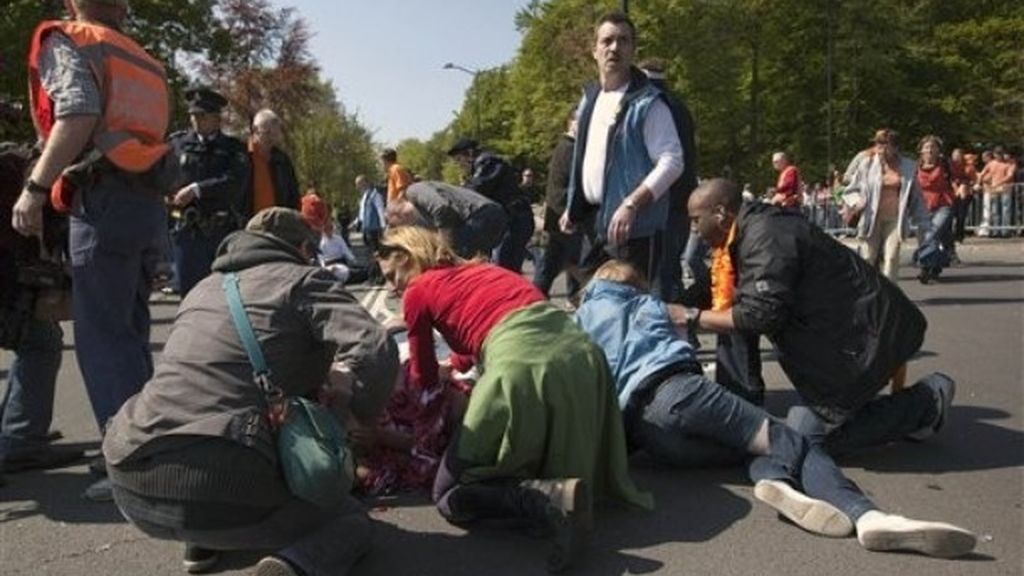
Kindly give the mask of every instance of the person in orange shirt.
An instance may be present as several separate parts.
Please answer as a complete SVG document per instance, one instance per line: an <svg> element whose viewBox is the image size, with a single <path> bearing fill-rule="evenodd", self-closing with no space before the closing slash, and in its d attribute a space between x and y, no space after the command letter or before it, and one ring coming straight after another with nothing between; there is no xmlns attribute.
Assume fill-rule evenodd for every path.
<svg viewBox="0 0 1024 576"><path fill-rule="evenodd" d="M280 147L284 139L281 119L272 110L264 109L257 112L253 119L249 144L250 176L240 201L239 212L246 220L265 208L276 206L298 209L300 204L300 194L294 167L290 158Z"/></svg>
<svg viewBox="0 0 1024 576"><path fill-rule="evenodd" d="M405 197L405 192L409 185L413 183L413 179L412 174L397 161L397 152L393 149L387 148L383 150L380 156L387 178L387 202L389 205Z"/></svg>

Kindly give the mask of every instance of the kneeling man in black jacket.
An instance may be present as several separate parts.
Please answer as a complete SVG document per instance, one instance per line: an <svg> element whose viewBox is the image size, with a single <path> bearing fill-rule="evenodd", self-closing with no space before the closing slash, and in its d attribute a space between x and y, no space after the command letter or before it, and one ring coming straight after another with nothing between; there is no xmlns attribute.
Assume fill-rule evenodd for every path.
<svg viewBox="0 0 1024 576"><path fill-rule="evenodd" d="M902 291L849 249L800 216L763 203L743 205L740 189L730 181L713 178L696 189L689 200L688 207L693 228L713 247L728 250L736 285L731 309L693 311L699 327L721 333L765 334L774 344L780 365L807 406L792 409L789 420L804 433L821 436L825 450L834 455L907 438L922 440L943 427L955 390L953 379L937 373L924 378L913 386L888 396L877 396L892 375L920 349L927 325L924 316Z"/></svg>

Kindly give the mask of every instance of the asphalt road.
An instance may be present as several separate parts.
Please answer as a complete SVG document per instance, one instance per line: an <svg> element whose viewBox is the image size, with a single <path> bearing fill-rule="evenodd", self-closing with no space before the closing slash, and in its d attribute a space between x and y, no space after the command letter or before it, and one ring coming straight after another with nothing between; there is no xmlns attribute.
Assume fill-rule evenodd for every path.
<svg viewBox="0 0 1024 576"><path fill-rule="evenodd" d="M926 312L930 325L923 351L910 366L910 380L940 369L958 380L958 393L947 428L924 444L899 444L873 450L842 462L845 471L884 509L914 517L952 521L978 532L980 539L975 555L952 562L913 555L866 552L852 539L835 540L812 536L778 519L772 511L755 501L742 469L685 471L660 469L638 459L634 469L638 484L654 493L658 507L651 513L617 509L601 511L587 562L575 573L607 576L623 574L808 575L920 574L925 576L1024 574L1024 367L1024 244L975 241L961 251L965 266L948 270L937 285L920 286L905 267L901 285ZM149 539L123 521L113 505L89 503L78 496L92 480L84 465L59 470L7 475L8 486L0 488L0 575L63 575L157 576L182 574L180 544ZM485 529L469 533L445 524L423 497L373 502L372 515L377 521L375 550L357 566L354 575L518 575L543 573L544 543L509 531ZM99 439L74 358L73 342L68 328L54 423L68 441L95 450ZM764 345L769 409L781 414L796 398ZM178 301L157 297L151 302L154 319L153 350L159 354ZM221 574L247 574L258 553L226 556L219 568ZM11 354L0 351L0 378L4 381ZM701 356L710 359L710 338Z"/></svg>

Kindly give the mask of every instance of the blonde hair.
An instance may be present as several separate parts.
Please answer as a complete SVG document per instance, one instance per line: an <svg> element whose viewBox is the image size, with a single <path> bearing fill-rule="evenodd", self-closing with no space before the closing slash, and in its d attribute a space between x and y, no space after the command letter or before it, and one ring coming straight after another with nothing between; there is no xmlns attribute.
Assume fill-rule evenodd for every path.
<svg viewBox="0 0 1024 576"><path fill-rule="evenodd" d="M401 251L408 255L413 265L423 271L443 265L459 264L463 261L456 254L447 241L437 232L420 227L410 226L400 226L388 229L380 243L378 250L378 257L384 258L396 251Z"/></svg>
<svg viewBox="0 0 1024 576"><path fill-rule="evenodd" d="M631 286L645 292L649 289L647 281L632 264L621 260L610 260L598 268L593 275L592 280L604 280L614 282Z"/></svg>

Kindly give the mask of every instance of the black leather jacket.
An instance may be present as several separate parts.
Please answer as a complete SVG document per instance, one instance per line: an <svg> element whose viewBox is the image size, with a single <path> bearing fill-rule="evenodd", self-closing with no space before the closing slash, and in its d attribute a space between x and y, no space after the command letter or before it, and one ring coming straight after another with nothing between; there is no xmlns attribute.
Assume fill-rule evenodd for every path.
<svg viewBox="0 0 1024 576"><path fill-rule="evenodd" d="M737 237L730 250L737 269L737 288L732 311L737 330L767 335L776 347L781 366L803 399L826 419L838 423L864 405L884 387L893 373L921 347L927 326L925 317L903 292L859 256L801 216L757 202L743 207L738 216Z"/></svg>

